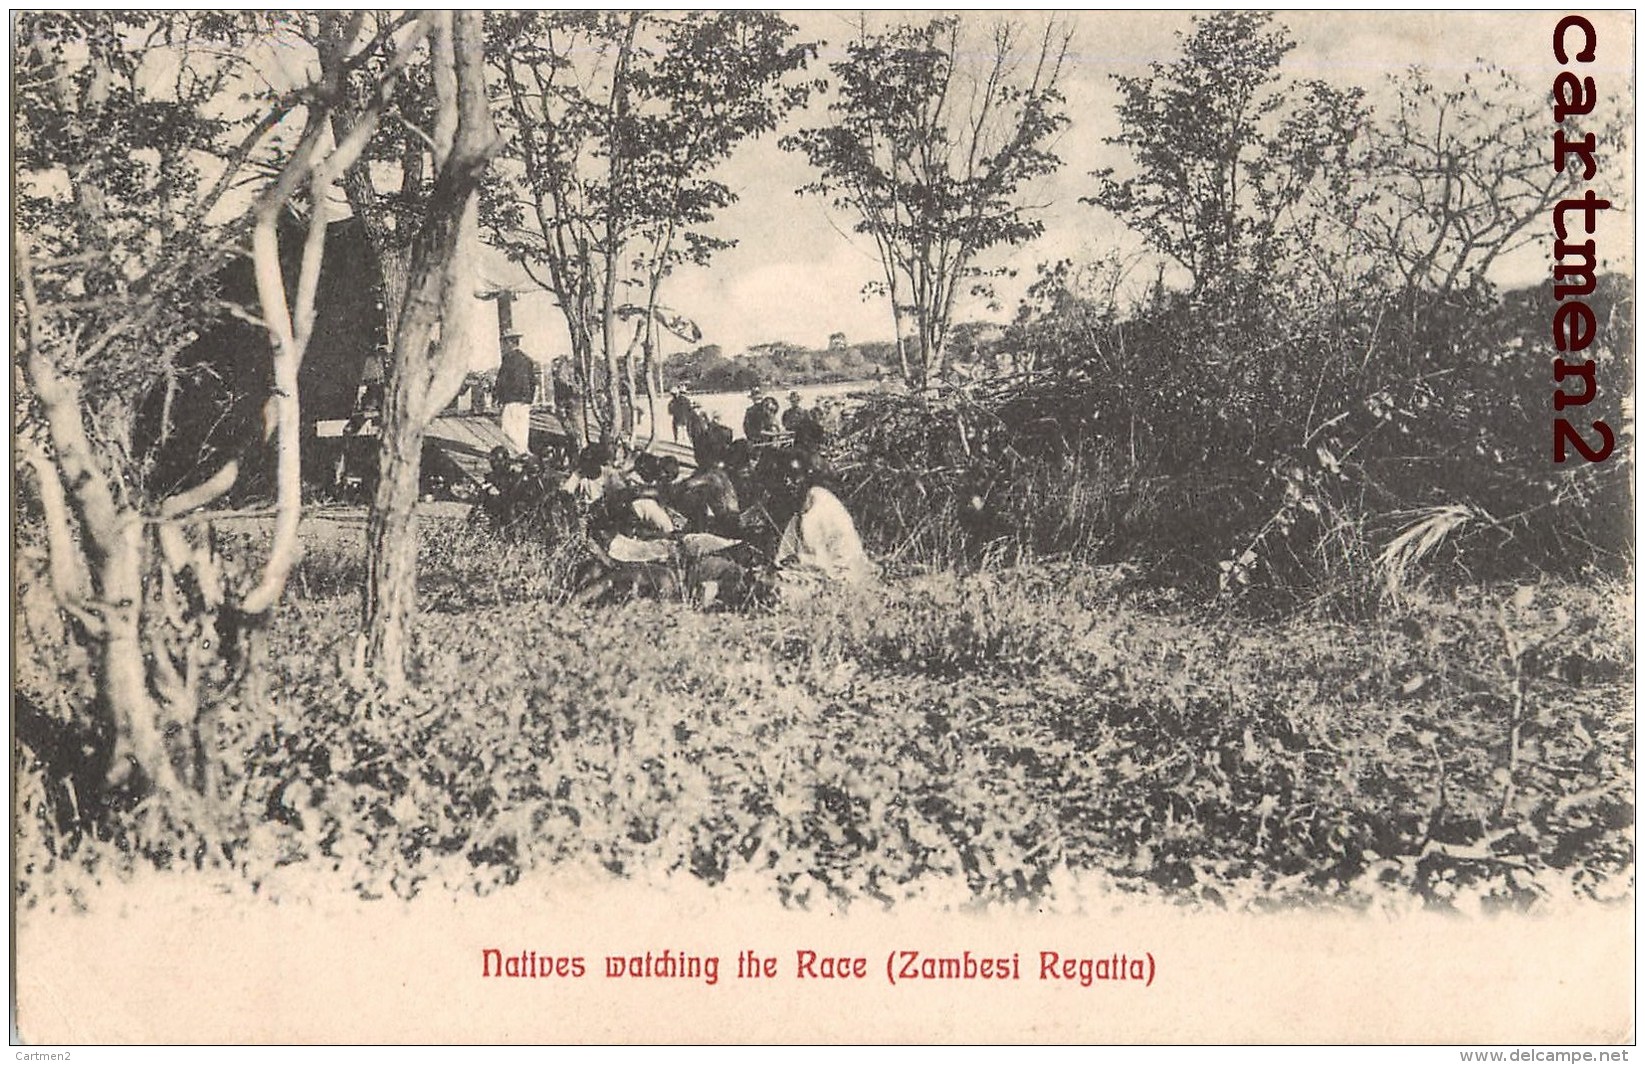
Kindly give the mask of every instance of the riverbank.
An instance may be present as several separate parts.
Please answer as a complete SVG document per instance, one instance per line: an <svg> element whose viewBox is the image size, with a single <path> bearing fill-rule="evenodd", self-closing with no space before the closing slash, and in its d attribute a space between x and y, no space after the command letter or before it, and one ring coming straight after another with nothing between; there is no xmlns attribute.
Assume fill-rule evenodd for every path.
<svg viewBox="0 0 1645 1065"><path fill-rule="evenodd" d="M788 388L777 387L765 390L765 394L775 396L786 410L791 393L798 393L802 408L811 409L823 402L843 402L848 404L853 396L903 390L901 384L888 379L877 380L870 379L827 384L799 385ZM743 437L742 423L751 398L747 391L690 393L691 400L709 415L732 429L735 437ZM676 427L666 409L667 395L658 397L659 438L674 439ZM650 427L649 413L642 404L639 432L641 436L649 435ZM683 442L687 439L685 426L679 425L676 437Z"/></svg>

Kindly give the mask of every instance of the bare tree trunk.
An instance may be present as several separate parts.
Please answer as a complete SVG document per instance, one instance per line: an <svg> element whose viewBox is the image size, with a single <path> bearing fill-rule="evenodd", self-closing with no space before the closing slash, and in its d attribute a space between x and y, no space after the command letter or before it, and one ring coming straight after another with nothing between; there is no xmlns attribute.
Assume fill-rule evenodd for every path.
<svg viewBox="0 0 1645 1065"><path fill-rule="evenodd" d="M614 203L607 207L605 233L602 321L607 398L611 421L609 426L602 426L602 438L612 438L627 428L628 414L622 398L623 373L618 361L616 331L616 291L619 260L622 256L621 228ZM620 44L612 80L611 103L612 124L608 170L608 184L614 202L622 181L623 148L620 140L628 109L627 84L628 70L641 13L631 11L623 40Z"/></svg>
<svg viewBox="0 0 1645 1065"><path fill-rule="evenodd" d="M617 272L616 252L608 252L605 268L605 291L602 330L604 353L607 419L602 419L601 440L612 440L623 431L621 374L617 354L615 310L612 305Z"/></svg>
<svg viewBox="0 0 1645 1065"><path fill-rule="evenodd" d="M947 341L960 280L964 276L970 257L968 252L962 249L956 256L951 275L947 281L934 327L932 373L940 383L948 377L948 352Z"/></svg>
<svg viewBox="0 0 1645 1065"><path fill-rule="evenodd" d="M142 640L144 597L144 527L141 515L119 499L112 479L97 460L83 425L75 384L60 374L32 335L24 368L45 416L53 457L50 461L39 451L33 460L48 528L54 594L96 662L93 718L106 748L99 752L103 785L120 786L139 778L189 809L193 806L176 774L165 744L166 708L150 694L150 664ZM38 316L25 264L23 286L31 320Z"/></svg>
<svg viewBox="0 0 1645 1065"><path fill-rule="evenodd" d="M892 306L895 348L898 357L899 371L904 382L914 391L918 392L921 386L916 379L915 368L909 357L904 332L904 317L895 267L887 265L886 270L888 295ZM886 263L890 263L890 252L887 247L881 254L886 257Z"/></svg>
<svg viewBox="0 0 1645 1065"><path fill-rule="evenodd" d="M243 599L240 610L262 622L281 595L288 575L302 552L299 531L301 495L299 370L315 329L317 297L328 224L317 210L309 220L295 291L294 305L288 303L278 252L278 221L283 210L304 183L318 202L325 200L363 152L378 123L397 69L392 67L378 87L377 99L337 141L330 155L315 158L323 129L338 130L334 115L311 114L299 146L277 180L259 198L254 211L253 256L258 293L273 352L274 404L277 433L276 523L273 542L262 580ZM359 25L358 15L346 26L338 15L329 18L317 44L323 92L338 97L345 77L345 52Z"/></svg>
<svg viewBox="0 0 1645 1065"><path fill-rule="evenodd" d="M657 398L660 388L660 373L656 352L655 286L653 287L652 312L648 314L643 352L642 377L644 382L650 430L646 443L647 449L655 444L658 437L659 425Z"/></svg>
<svg viewBox="0 0 1645 1065"><path fill-rule="evenodd" d="M580 427L577 435L579 446L585 449L591 441L591 428L598 423L598 406L595 395L594 355L591 335L586 326L574 326L573 331L573 346L578 355L579 393L577 402L581 405ZM582 321L586 323L586 316Z"/></svg>
<svg viewBox="0 0 1645 1065"><path fill-rule="evenodd" d="M479 11L434 12L423 16L431 31L435 101L435 179L421 226L412 242L406 294L394 333L393 356L387 374L378 486L367 522L367 580L363 593L363 665L392 691L404 687L409 662L410 628L416 610L416 519L422 440L427 424L455 393L467 368L461 309L473 297L472 257L460 245L477 237L474 208L479 180L501 143L488 111L483 66L483 30ZM437 345L434 336L446 323L451 326Z"/></svg>
<svg viewBox="0 0 1645 1065"><path fill-rule="evenodd" d="M394 350L399 316L405 301L409 282L410 264L409 249L395 246L385 241L378 251L386 345L389 352Z"/></svg>
<svg viewBox="0 0 1645 1065"><path fill-rule="evenodd" d="M111 742L106 783L122 784L138 769L156 788L182 799L182 791L164 747L162 709L149 694L148 671L141 635L143 596L143 524L140 516L121 502L85 431L76 384L59 372L32 326L39 320L30 266L23 252L20 265L22 296L29 324L24 371L44 415L53 458L36 462L51 538L54 589L63 607L89 637L96 666L97 719ZM71 512L80 535L69 525Z"/></svg>
<svg viewBox="0 0 1645 1065"><path fill-rule="evenodd" d="M181 797L184 791L165 745L163 710L148 694L148 676L140 633L141 555L135 544L107 560L102 568L101 583L116 595L132 590L139 598L105 612L105 634L96 652L100 670L99 700L107 705L104 716L116 725L108 775L110 783L126 783L134 770L148 776L148 783L172 797Z"/></svg>
<svg viewBox="0 0 1645 1065"><path fill-rule="evenodd" d="M380 471L367 524L367 569L363 603L366 659L391 686L402 682L409 651L407 643L409 627L416 614L416 569L418 537L417 508L423 426L412 424L410 417L410 386L405 367L398 358L391 364L385 388L384 415L380 447Z"/></svg>

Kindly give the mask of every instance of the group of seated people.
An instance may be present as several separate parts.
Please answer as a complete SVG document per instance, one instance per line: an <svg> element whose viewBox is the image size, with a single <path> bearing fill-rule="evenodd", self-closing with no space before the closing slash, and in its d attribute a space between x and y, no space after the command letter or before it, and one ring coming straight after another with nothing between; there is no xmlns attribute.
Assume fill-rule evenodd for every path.
<svg viewBox="0 0 1645 1065"><path fill-rule="evenodd" d="M575 455L516 455L500 447L493 452L483 505L497 526L516 534L581 535L590 553L576 598L587 601L649 595L690 600L703 605L744 606L813 589L824 581L861 581L875 574L848 511L830 487L830 475L812 453L791 447L758 448L740 439L717 462L687 474L677 460L607 442L591 444Z"/></svg>

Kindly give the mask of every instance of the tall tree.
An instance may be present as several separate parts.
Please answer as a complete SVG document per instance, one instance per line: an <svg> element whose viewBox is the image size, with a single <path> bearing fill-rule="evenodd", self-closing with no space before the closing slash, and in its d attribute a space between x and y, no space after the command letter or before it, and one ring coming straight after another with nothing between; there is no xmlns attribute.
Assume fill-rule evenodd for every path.
<svg viewBox="0 0 1645 1065"><path fill-rule="evenodd" d="M428 159L432 93L425 26L413 14L363 13L371 32L383 41L380 54L370 62L355 66L343 83L329 114L335 137L347 138L369 117L381 74L391 64L402 67L402 89L390 106L386 121L370 123L371 134L359 158L344 174L341 183L350 210L360 226L378 263L377 281L384 313L386 339L391 350L409 279L411 250L432 183ZM316 33L324 33L323 25L315 25Z"/></svg>
<svg viewBox="0 0 1645 1065"><path fill-rule="evenodd" d="M502 146L486 94L482 15L477 11L427 13L418 18L428 37L428 67L432 98L426 136L432 185L411 229L403 298L397 308L385 381L378 480L367 522L367 579L363 594L363 665L392 691L404 685L409 658L409 627L416 613L417 504L423 436L429 422L455 394L467 370L467 334L475 291L479 184L493 156Z"/></svg>
<svg viewBox="0 0 1645 1065"><path fill-rule="evenodd" d="M1024 200L1030 183L1061 165L1049 145L1067 120L1058 83L1072 33L1052 21L1030 42L1022 25L1004 20L993 25L988 45L978 48L967 41L960 18L945 15L920 25L903 22L882 33L870 33L865 20L843 59L830 65L836 79L829 125L805 129L783 139L784 146L803 153L820 175L803 189L857 216L856 231L872 236L881 259L884 292L891 301L899 362L905 380L915 389L940 379L946 370L945 343L961 283L977 276L976 257L995 245L1023 243L1042 233L1043 224ZM912 317L915 350L907 350L906 324Z"/></svg>
<svg viewBox="0 0 1645 1065"><path fill-rule="evenodd" d="M1193 19L1191 32L1178 34L1182 55L1170 63L1152 62L1148 76L1118 76L1120 133L1106 141L1129 150L1135 163L1130 176L1120 178L1113 167L1096 172L1098 192L1085 200L1111 211L1143 237L1151 247L1187 269L1195 295L1251 293L1282 272L1274 267L1308 248L1320 223L1318 214L1296 209L1324 181L1332 198L1345 198L1352 174L1347 153L1363 121L1360 89L1337 89L1321 81L1286 81L1280 66L1295 42L1266 12L1228 10Z"/></svg>
<svg viewBox="0 0 1645 1065"><path fill-rule="evenodd" d="M813 86L790 80L815 53L812 45L790 43L796 28L770 13L747 11L693 12L678 16L639 12L537 12L493 17L489 51L512 144L487 195L487 218L496 243L542 288L554 294L566 318L573 361L592 424L607 436L631 427L628 400L644 388L654 404L658 383L660 328L694 342L698 336L688 319L659 305L663 281L681 264L705 264L714 252L732 244L706 228L736 194L714 175L742 141L775 129L785 114L804 103Z"/></svg>
<svg viewBox="0 0 1645 1065"><path fill-rule="evenodd" d="M172 731L195 739L194 766L205 771L197 696L224 612L256 621L273 610L297 554L298 464L296 373L314 326L314 300L326 226L318 206L328 185L360 149L361 139L330 140L325 106L347 69L369 49L356 21L323 14L327 30L311 80L287 91L247 91L250 68L285 31L278 20L207 14L87 13L26 15L18 19L18 193L13 266L19 299L19 446L32 471L48 547L50 584L74 640L86 648L96 695L93 711L110 782L142 777L187 808L188 783L209 791L210 780L179 778L185 754L168 745ZM275 389L268 415L277 450L276 535L265 565L236 587L209 543L191 535L187 516L227 491L239 473L231 460L176 490L150 492L130 439L136 405L210 319L214 278L249 231ZM294 277L279 250L278 218L294 205L307 207L306 234ZM392 89L392 72L380 86L379 101Z"/></svg>

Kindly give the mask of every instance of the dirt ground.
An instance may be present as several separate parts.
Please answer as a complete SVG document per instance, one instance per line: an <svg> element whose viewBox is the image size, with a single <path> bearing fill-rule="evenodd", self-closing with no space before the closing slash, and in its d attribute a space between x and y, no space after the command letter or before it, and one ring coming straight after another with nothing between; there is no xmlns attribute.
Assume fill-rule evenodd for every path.
<svg viewBox="0 0 1645 1065"><path fill-rule="evenodd" d="M305 545L355 545L363 548L368 506L361 504L323 504L305 506L301 526ZM274 523L273 512L266 508L225 515L216 519L215 524L222 532L271 535ZM474 504L454 501L426 501L418 504L418 515L421 520L439 522L467 520Z"/></svg>

